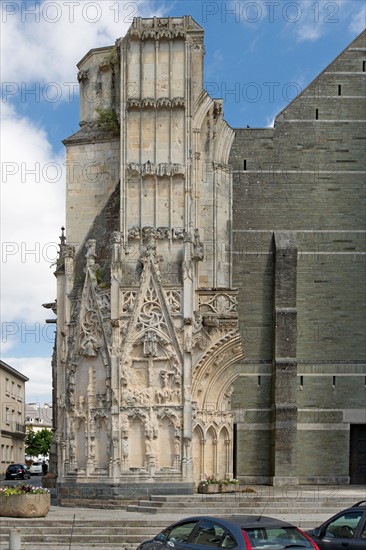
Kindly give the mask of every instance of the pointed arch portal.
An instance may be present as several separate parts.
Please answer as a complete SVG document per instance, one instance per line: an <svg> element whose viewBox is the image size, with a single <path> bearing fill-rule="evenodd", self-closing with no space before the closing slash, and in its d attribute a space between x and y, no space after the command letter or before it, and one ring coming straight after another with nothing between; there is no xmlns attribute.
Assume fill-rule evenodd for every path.
<svg viewBox="0 0 366 550"><path fill-rule="evenodd" d="M192 452L194 471L194 479L196 484L202 479L209 477L220 479L230 478L233 474L233 415L231 411L231 398L234 382L238 375L237 363L243 357L243 353L239 334L234 331L224 337L207 351L194 370L192 384L192 401L197 404L196 420L193 431L193 448Z"/></svg>

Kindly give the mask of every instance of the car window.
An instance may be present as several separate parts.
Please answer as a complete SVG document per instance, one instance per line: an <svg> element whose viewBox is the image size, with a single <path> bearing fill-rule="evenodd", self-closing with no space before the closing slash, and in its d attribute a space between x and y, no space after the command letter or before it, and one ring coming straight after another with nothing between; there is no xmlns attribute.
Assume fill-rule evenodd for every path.
<svg viewBox="0 0 366 550"><path fill-rule="evenodd" d="M366 540L366 521L363 528L363 529L360 535L360 537L362 540Z"/></svg>
<svg viewBox="0 0 366 550"><path fill-rule="evenodd" d="M202 545L206 547L219 548L227 548L229 549L234 548L238 545L235 540L229 532L222 526L210 520L204 520L199 523L198 529L194 532L193 536L190 540L191 543Z"/></svg>
<svg viewBox="0 0 366 550"><path fill-rule="evenodd" d="M346 512L327 524L324 536L326 538L353 538L354 534L359 522L362 517L363 513L362 511L354 511L350 512Z"/></svg>
<svg viewBox="0 0 366 550"><path fill-rule="evenodd" d="M313 550L313 546L310 540L300 531L294 527L279 527L273 528L261 527L259 528L251 529L247 528L245 531L249 539L252 548L256 548L259 547L265 550L266 548L271 549L275 548L279 550L290 546L288 545L298 545L304 548L308 548Z"/></svg>
<svg viewBox="0 0 366 550"><path fill-rule="evenodd" d="M219 547L229 549L236 548L237 544L235 540L233 539L231 535L226 532L224 535L223 539Z"/></svg>
<svg viewBox="0 0 366 550"><path fill-rule="evenodd" d="M197 521L191 522L182 523L176 526L171 529L164 532L167 536L167 541L176 542L187 542L190 535L198 522Z"/></svg>
<svg viewBox="0 0 366 550"><path fill-rule="evenodd" d="M219 548L223 536L226 530L221 526L211 521L207 520L200 521L200 523L198 528L190 542L196 544L204 545L206 547Z"/></svg>

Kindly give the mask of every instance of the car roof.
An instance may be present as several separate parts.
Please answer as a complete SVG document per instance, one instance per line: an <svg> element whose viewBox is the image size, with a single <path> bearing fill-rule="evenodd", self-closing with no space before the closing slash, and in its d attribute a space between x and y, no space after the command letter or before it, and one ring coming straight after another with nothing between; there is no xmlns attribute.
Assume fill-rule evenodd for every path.
<svg viewBox="0 0 366 550"><path fill-rule="evenodd" d="M359 501L356 503L350 508L351 510L357 507L358 508L362 509L366 509L366 500L361 500L363 501Z"/></svg>
<svg viewBox="0 0 366 550"><path fill-rule="evenodd" d="M233 523L242 527L250 528L263 527L293 527L293 525L289 523L279 519L259 514L260 515L239 515L229 516L227 519Z"/></svg>
<svg viewBox="0 0 366 550"><path fill-rule="evenodd" d="M183 521L196 521L205 520L216 521L233 525L237 527L243 528L274 527L295 527L289 523L282 520L271 517L261 515L260 513L256 515L242 515L220 516L194 516L185 518L177 523L181 523Z"/></svg>
<svg viewBox="0 0 366 550"><path fill-rule="evenodd" d="M359 510L365 511L366 509L366 500L362 500L357 502L351 506L347 508L341 510L335 514L333 515L336 516L337 516L346 512L354 512L356 509Z"/></svg>

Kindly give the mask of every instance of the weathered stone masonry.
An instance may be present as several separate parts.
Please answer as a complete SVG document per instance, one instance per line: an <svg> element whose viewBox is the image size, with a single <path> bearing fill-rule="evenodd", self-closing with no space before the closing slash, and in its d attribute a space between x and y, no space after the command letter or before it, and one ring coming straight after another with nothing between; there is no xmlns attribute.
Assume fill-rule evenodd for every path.
<svg viewBox="0 0 366 550"><path fill-rule="evenodd" d="M364 113L363 109L365 37L361 36L277 117L275 128L233 130L223 121L222 100L212 100L203 89L203 30L191 17L159 19L135 19L126 36L112 47L93 49L78 64L81 99L80 130L65 141L68 162L66 240L63 235L57 277L57 355L54 368L56 403L56 455L61 502L92 498L118 499L158 492L190 492L203 476L237 477L244 482L284 484L345 482L362 474L357 463L350 471L350 433L357 446L365 424L364 313L361 306L364 271L363 257ZM338 94L321 93L325 86Z"/></svg>

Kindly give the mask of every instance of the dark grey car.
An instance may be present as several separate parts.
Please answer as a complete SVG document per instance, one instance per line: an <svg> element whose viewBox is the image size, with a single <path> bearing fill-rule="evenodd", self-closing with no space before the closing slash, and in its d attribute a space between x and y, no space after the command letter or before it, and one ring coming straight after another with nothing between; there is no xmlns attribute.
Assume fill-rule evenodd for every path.
<svg viewBox="0 0 366 550"><path fill-rule="evenodd" d="M343 510L329 519L320 526L308 532L308 533L316 543L321 550L366 550L366 501L360 501L350 508Z"/></svg>
<svg viewBox="0 0 366 550"><path fill-rule="evenodd" d="M209 550L213 548L223 548L235 550L251 550L256 548L266 550L283 550L289 548L302 548L311 550L318 549L313 541L303 532L296 527L284 521L264 516L243 515L239 516L218 517L206 516L191 517L169 526L152 540L142 543L137 550Z"/></svg>
<svg viewBox="0 0 366 550"><path fill-rule="evenodd" d="M28 468L25 464L12 464L8 466L8 467L5 474L5 478L6 480L13 479L23 479L27 478L30 479L31 475Z"/></svg>

